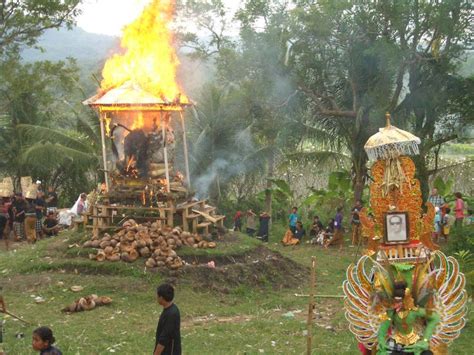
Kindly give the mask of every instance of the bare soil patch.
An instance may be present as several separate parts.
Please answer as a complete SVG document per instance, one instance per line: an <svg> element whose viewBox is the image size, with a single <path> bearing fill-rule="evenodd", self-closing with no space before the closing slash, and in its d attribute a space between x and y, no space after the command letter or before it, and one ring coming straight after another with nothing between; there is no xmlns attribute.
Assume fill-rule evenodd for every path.
<svg viewBox="0 0 474 355"><path fill-rule="evenodd" d="M169 278L169 282L189 284L195 289L210 290L226 293L237 287L243 287L259 288L270 287L275 290L294 287L300 285L307 280L309 269L283 256L279 253L269 250L264 246L260 246L246 254L236 255L214 256L184 256L183 258L188 264L178 271L163 271L164 276ZM209 261L214 261L215 267L208 266Z"/></svg>

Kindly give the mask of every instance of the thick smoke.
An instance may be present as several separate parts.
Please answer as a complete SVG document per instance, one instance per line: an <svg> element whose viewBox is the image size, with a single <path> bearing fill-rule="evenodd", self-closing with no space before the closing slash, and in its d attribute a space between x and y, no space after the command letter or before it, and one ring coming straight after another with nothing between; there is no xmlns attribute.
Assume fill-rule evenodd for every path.
<svg viewBox="0 0 474 355"><path fill-rule="evenodd" d="M251 156L255 151L255 147L251 136L250 127L249 128L237 132L230 141L227 149L217 151L215 155L216 157L204 172L195 177L192 182L193 188L196 190L197 198L205 198L209 197L211 187L218 178L219 183L224 183L236 176L256 168Z"/></svg>

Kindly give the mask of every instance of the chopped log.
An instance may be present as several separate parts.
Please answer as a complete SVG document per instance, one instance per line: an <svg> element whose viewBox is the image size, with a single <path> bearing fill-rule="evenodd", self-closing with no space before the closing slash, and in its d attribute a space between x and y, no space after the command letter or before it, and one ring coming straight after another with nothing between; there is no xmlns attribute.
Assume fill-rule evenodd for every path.
<svg viewBox="0 0 474 355"><path fill-rule="evenodd" d="M219 218L214 217L216 216L211 216L210 214L197 210L193 209L192 212L196 213L202 216L213 224L217 223L219 220ZM198 227L200 226L198 223Z"/></svg>

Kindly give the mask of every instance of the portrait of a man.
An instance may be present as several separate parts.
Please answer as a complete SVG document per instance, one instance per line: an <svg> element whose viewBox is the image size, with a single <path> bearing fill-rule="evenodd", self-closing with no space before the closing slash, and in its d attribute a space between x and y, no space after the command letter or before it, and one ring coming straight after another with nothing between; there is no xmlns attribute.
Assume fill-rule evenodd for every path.
<svg viewBox="0 0 474 355"><path fill-rule="evenodd" d="M386 214L385 219L385 243L403 243L408 241L408 225L407 214L404 212L392 212Z"/></svg>

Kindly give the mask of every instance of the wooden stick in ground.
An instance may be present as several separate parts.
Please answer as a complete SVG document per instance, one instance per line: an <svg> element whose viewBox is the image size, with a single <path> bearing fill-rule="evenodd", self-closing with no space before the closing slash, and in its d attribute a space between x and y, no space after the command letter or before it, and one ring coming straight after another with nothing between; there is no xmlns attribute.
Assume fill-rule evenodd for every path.
<svg viewBox="0 0 474 355"><path fill-rule="evenodd" d="M17 316L10 312L6 310L0 310L0 312L8 315L26 324L31 325L31 323L26 321L18 316Z"/></svg>
<svg viewBox="0 0 474 355"><path fill-rule="evenodd" d="M315 276L316 268L316 258L313 256L311 260L311 275L309 295L308 309L307 328L307 355L311 355L312 345L312 323L313 319L314 301L314 292L316 280L316 274Z"/></svg>

